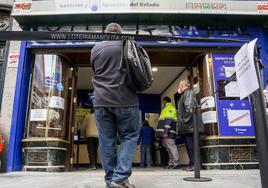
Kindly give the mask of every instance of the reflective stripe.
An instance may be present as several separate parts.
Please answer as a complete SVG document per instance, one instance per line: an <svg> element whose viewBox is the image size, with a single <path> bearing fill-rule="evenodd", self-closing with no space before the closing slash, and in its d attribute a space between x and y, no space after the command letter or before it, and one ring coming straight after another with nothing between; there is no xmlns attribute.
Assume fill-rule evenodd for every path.
<svg viewBox="0 0 268 188"><path fill-rule="evenodd" d="M170 132L176 134L176 132L172 130L170 130Z"/></svg>
<svg viewBox="0 0 268 188"><path fill-rule="evenodd" d="M156 131L164 132L164 129L156 129Z"/></svg>
<svg viewBox="0 0 268 188"><path fill-rule="evenodd" d="M168 128L170 129L172 127L170 125L166 125L163 127Z"/></svg>

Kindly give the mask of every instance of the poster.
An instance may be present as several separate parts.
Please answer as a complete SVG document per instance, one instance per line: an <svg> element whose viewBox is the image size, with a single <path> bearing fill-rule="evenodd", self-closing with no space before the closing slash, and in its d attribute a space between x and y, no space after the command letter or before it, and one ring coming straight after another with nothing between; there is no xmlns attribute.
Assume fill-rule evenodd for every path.
<svg viewBox="0 0 268 188"><path fill-rule="evenodd" d="M30 121L46 121L47 119L48 109L31 109L30 114Z"/></svg>
<svg viewBox="0 0 268 188"><path fill-rule="evenodd" d="M235 55L234 57L236 70L236 74L237 80L239 87L240 99L243 99L247 97L259 88L259 84L257 76L257 73L255 68L254 53L255 46L257 39L256 39L248 43L244 44L240 49Z"/></svg>
<svg viewBox="0 0 268 188"><path fill-rule="evenodd" d="M155 113L145 113L145 120L147 120L150 126L154 128L155 129L156 129L158 124L159 118L159 114Z"/></svg>
<svg viewBox="0 0 268 188"><path fill-rule="evenodd" d="M206 111L208 112L203 112L202 115L202 120L204 124L215 123L217 123L217 115L216 111Z"/></svg>
<svg viewBox="0 0 268 188"><path fill-rule="evenodd" d="M19 51L12 51L14 52L9 52L8 61L7 67L18 67L19 59Z"/></svg>
<svg viewBox="0 0 268 188"><path fill-rule="evenodd" d="M227 53L229 52L223 53L218 52L212 54L213 59L213 63L215 88L218 92L216 92L216 101L218 112L218 116L219 136L230 136L234 137L247 136L255 136L254 124L251 107L249 100L245 99L246 100L240 100L240 95L237 83L236 79L225 86L224 83L235 71L235 66L234 57L235 53Z"/></svg>
<svg viewBox="0 0 268 188"><path fill-rule="evenodd" d="M200 100L201 106L201 110L203 110L209 108L214 108L215 106L215 101L213 96L207 96L209 97L205 97Z"/></svg>
<svg viewBox="0 0 268 188"><path fill-rule="evenodd" d="M64 110L64 102L65 102L64 98L57 96L52 96L50 99L49 107L54 108L59 108L63 110Z"/></svg>
<svg viewBox="0 0 268 188"><path fill-rule="evenodd" d="M224 88L225 90L226 97L240 97L240 94L238 88L237 90L238 86L238 83L235 81L233 81L231 82L224 86L226 87Z"/></svg>

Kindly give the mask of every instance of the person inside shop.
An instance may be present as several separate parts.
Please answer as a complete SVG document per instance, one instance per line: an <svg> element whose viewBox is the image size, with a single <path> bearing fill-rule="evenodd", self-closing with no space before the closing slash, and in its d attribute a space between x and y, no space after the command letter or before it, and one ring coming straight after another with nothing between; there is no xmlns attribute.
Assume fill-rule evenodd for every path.
<svg viewBox="0 0 268 188"><path fill-rule="evenodd" d="M154 129L150 126L148 121L146 120L144 120L142 130L141 128L140 138L141 156L141 160L140 167L142 168L146 167L150 168L153 162L152 161L152 147L154 139Z"/></svg>
<svg viewBox="0 0 268 188"><path fill-rule="evenodd" d="M177 104L178 108L178 134L184 138L186 145L187 151L189 158L189 166L184 169L185 170L189 171L193 171L195 170L194 163L194 139L193 130L194 132L193 125L193 115L197 115L196 116L198 120L199 132L203 132L203 125L201 116L200 111L198 107L198 103L196 99L195 95L192 89L190 89L190 84L189 80L181 80L179 84L178 89L178 93L180 93L181 97ZM196 114L193 113L195 112Z"/></svg>
<svg viewBox="0 0 268 188"><path fill-rule="evenodd" d="M164 146L168 152L169 158L169 163L167 167L165 168L170 169L178 169L180 168L179 161L179 156L177 146L175 142L177 128L176 129L177 119L177 111L176 109L171 102L170 98L166 96L163 100L164 107L161 112L156 131L156 137L163 140L162 141Z"/></svg>
<svg viewBox="0 0 268 188"><path fill-rule="evenodd" d="M90 165L89 163L89 170L96 170L97 168L98 147L99 143L98 142L98 131L96 125L94 114L94 110L92 108L90 112L90 113L87 114L84 119L82 123L82 125L86 138L87 148Z"/></svg>

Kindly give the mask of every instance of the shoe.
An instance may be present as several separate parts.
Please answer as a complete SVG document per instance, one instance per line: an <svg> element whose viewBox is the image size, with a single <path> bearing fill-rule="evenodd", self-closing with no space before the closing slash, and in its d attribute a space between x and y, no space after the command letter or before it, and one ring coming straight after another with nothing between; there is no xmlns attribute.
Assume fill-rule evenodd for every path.
<svg viewBox="0 0 268 188"><path fill-rule="evenodd" d="M176 165L174 165L172 169L180 169L182 167L178 164Z"/></svg>
<svg viewBox="0 0 268 188"><path fill-rule="evenodd" d="M144 164L140 164L140 168L145 168L145 165Z"/></svg>
<svg viewBox="0 0 268 188"><path fill-rule="evenodd" d="M166 169L173 169L174 167L174 165L169 165L167 166L163 167Z"/></svg>
<svg viewBox="0 0 268 188"><path fill-rule="evenodd" d="M98 169L94 166L90 167L89 168L88 170L90 171Z"/></svg>
<svg viewBox="0 0 268 188"><path fill-rule="evenodd" d="M195 171L195 167L193 166L189 166L191 167L187 167L186 166L185 171Z"/></svg>
<svg viewBox="0 0 268 188"><path fill-rule="evenodd" d="M109 188L134 188L136 187L132 184L130 184L128 179L122 182L118 182L118 183L113 181L110 185Z"/></svg>

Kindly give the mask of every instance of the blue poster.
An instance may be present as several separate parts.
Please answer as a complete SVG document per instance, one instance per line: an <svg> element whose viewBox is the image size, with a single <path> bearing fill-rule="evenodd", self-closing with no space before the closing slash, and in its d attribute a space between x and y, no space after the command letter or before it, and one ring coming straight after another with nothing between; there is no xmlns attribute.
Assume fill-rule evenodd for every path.
<svg viewBox="0 0 268 188"><path fill-rule="evenodd" d="M224 86L224 82L235 72L234 53L226 53L222 52L220 53L213 53L212 56L213 60L214 78L216 93L216 99L218 112L218 116L219 136L230 136L234 137L247 136L255 136L254 128L254 124L251 107L249 100L245 99L246 100L240 100L239 97L238 86L236 80L234 80L228 84Z"/></svg>

